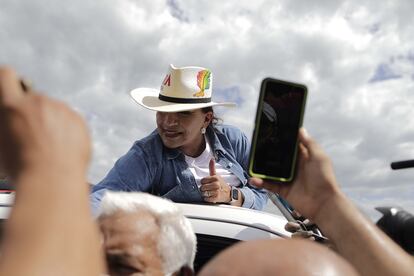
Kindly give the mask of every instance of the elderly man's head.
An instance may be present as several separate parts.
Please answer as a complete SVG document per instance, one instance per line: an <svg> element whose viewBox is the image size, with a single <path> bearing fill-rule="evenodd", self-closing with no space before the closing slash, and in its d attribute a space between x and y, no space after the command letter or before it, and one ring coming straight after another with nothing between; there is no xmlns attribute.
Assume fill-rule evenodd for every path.
<svg viewBox="0 0 414 276"><path fill-rule="evenodd" d="M98 221L104 237L104 248L107 262L108 272L111 275L187 275L192 273L196 249L196 238L189 221L182 214L178 207L171 201L143 193L107 192L101 203L101 209Z"/></svg>
<svg viewBox="0 0 414 276"><path fill-rule="evenodd" d="M275 240L262 240L241 242L223 251L205 265L199 275L204 276L227 275L231 276L236 275L284 275L307 276L313 275L328 276L354 276L358 275L354 268L344 259L327 248L313 242L305 240L290 240L279 239Z"/></svg>

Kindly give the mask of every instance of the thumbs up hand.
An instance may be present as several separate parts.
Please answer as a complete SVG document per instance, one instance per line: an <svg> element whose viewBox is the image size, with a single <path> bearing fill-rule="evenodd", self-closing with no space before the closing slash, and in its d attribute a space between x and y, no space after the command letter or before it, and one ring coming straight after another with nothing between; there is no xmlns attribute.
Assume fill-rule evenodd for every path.
<svg viewBox="0 0 414 276"><path fill-rule="evenodd" d="M214 158L212 158L209 163L209 168L210 176L212 176L216 175L215 165L215 161Z"/></svg>
<svg viewBox="0 0 414 276"><path fill-rule="evenodd" d="M222 177L216 174L215 164L215 160L212 158L209 163L209 172L210 176L204 177L206 178L201 179L201 185L200 189L203 197L206 202L217 203L227 203L231 201L230 194L231 188L222 178Z"/></svg>

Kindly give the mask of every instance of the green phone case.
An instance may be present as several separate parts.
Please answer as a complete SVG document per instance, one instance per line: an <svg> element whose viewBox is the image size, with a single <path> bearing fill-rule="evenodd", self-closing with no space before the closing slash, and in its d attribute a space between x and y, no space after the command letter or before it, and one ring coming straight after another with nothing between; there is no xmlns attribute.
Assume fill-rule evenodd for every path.
<svg viewBox="0 0 414 276"><path fill-rule="evenodd" d="M262 82L260 92L259 100L257 108L254 132L251 147L249 162L249 174L254 177L271 180L279 182L290 182L294 179L295 175L297 158L298 152L298 139L296 138L294 153L294 158L293 156L289 177L282 177L275 175L268 175L257 173L253 171L254 163L254 158L256 151L256 145L257 143L263 106L265 91L266 86L268 82L275 82L280 83L286 85L302 88L304 93L302 104L300 110L299 122L298 129L302 126L303 122L304 114L308 91L306 86L302 84L287 81L271 78L265 78Z"/></svg>

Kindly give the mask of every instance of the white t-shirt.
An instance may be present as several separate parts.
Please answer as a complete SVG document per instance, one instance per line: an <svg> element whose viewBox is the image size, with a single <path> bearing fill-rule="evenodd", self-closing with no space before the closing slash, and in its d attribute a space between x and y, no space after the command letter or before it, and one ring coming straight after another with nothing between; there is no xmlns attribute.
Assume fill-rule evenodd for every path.
<svg viewBox="0 0 414 276"><path fill-rule="evenodd" d="M185 160L196 181L198 187L202 186L201 185L201 179L209 175L209 163L212 158L214 158L210 146L206 138L206 147L204 151L199 156L195 158L185 155ZM222 177L225 182L231 186L240 186L240 181L235 175L218 163L215 162L216 174Z"/></svg>

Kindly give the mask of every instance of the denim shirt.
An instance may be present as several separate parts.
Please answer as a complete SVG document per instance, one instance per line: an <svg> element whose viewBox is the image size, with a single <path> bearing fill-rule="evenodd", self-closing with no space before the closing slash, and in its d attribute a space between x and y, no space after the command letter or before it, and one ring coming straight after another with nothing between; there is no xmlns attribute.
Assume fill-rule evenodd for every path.
<svg viewBox="0 0 414 276"><path fill-rule="evenodd" d="M114 166L100 183L94 186L90 195L93 213L97 214L100 201L106 190L123 191L142 191L167 198L175 202L188 203L204 202L201 192L198 188L194 177L187 165L184 154L180 150L166 148L156 130L148 136L135 142L131 149L123 156L117 160ZM242 207L262 210L267 201L267 195L265 191L251 186L247 183L248 176L247 171L250 145L246 136L238 128L222 125L213 129L210 125L207 129L206 135L215 156L217 162L234 174L240 181L239 189L245 198Z"/></svg>

